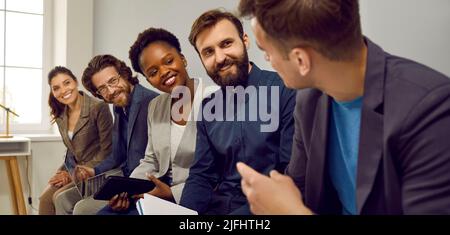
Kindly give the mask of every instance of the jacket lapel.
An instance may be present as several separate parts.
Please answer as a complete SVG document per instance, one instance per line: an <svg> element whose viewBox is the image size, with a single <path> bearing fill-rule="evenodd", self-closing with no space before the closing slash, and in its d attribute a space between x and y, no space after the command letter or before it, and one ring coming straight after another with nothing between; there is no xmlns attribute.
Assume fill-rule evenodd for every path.
<svg viewBox="0 0 450 235"><path fill-rule="evenodd" d="M138 83L134 87L134 93L132 98L132 102L134 102L131 106L129 112L128 122L127 139L127 149L129 149L129 147L133 130L134 130L134 126L140 110L140 107L141 99L143 95L141 89L142 89Z"/></svg>
<svg viewBox="0 0 450 235"><path fill-rule="evenodd" d="M193 160L193 155L189 152L187 156L182 152L178 152L182 151L195 149L197 129L196 128L196 120L201 110L200 108L204 97L211 95L215 90L211 87L212 89L208 91L205 91L205 85L201 79L193 78L195 83L194 88L194 98L193 102L186 126L176 153L175 158L180 165L187 165L180 162L189 162L189 165ZM184 159L177 159L177 156L180 156ZM215 88L219 89L218 87Z"/></svg>
<svg viewBox="0 0 450 235"><path fill-rule="evenodd" d="M159 120L154 120L152 128L155 127L154 131L151 131L155 134L159 134L157 137L150 141L156 140L154 144L156 148L160 147L160 155L158 160L161 161L159 165L160 167L159 171L161 176L165 175L169 167L171 160L171 100L171 96L168 94L163 94L164 98L162 103L157 103L158 107L154 108L161 110Z"/></svg>
<svg viewBox="0 0 450 235"><path fill-rule="evenodd" d="M382 50L367 39L366 39L368 50L363 103L361 117L360 139L359 146L356 188L357 200L357 206L358 214L360 214L372 190L379 167L382 156L383 122L383 107L385 68L385 56Z"/></svg>
<svg viewBox="0 0 450 235"><path fill-rule="evenodd" d="M82 92L81 95L82 102L80 115L79 120L78 120L74 130L73 134L74 138L76 134L86 125L89 120L89 113L90 105L90 101Z"/></svg>
<svg viewBox="0 0 450 235"><path fill-rule="evenodd" d="M316 107L313 127L311 137L309 160L309 166L307 170L308 177L306 189L307 198L310 205L314 205L318 208L324 195L323 194L323 187L326 165L326 156L327 138L329 114L329 104L330 100L327 95L323 94L320 98Z"/></svg>
<svg viewBox="0 0 450 235"><path fill-rule="evenodd" d="M68 123L67 106L66 106L63 113L62 113L60 117L56 119L56 122L60 131L60 133L64 143L68 149L68 150L74 154L74 151L73 146L70 139L68 135Z"/></svg>

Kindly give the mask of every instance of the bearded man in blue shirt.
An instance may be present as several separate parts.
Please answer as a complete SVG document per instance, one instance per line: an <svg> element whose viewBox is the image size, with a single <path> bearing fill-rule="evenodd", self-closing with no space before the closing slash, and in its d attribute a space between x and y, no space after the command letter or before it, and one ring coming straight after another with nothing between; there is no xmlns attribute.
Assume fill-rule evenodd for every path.
<svg viewBox="0 0 450 235"><path fill-rule="evenodd" d="M248 36L244 33L241 21L230 13L217 10L212 10L204 13L193 24L189 38L190 42L195 48L209 76L221 88L210 97L203 101L203 111L197 122L197 138L195 158L183 191L180 204L196 211L200 214L249 214L250 212L246 199L240 187L241 178L236 169L235 164L240 161L245 162L260 172L268 174L272 169L283 171L290 159L293 131L293 111L295 104L295 92L285 87L281 79L276 73L262 70L248 59L247 50L249 43Z"/></svg>

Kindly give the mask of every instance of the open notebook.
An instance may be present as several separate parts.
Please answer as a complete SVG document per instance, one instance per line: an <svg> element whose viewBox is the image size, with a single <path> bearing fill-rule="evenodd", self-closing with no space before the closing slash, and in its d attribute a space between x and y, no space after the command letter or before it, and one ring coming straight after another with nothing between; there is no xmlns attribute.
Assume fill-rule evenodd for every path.
<svg viewBox="0 0 450 235"><path fill-rule="evenodd" d="M136 203L137 209L140 215L197 215L199 214L195 211L179 205L159 198L146 193L145 193L143 199L139 199Z"/></svg>

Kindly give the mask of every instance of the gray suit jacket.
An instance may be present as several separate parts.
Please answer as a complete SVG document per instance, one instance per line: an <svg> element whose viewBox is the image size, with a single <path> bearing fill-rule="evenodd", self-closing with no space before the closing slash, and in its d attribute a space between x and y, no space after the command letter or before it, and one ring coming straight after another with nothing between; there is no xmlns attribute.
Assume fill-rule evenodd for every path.
<svg viewBox="0 0 450 235"><path fill-rule="evenodd" d="M364 93L362 109L356 185L357 214L450 214L450 145L447 138L450 132L450 80L445 76L417 63L388 54L375 44L366 38L368 51ZM295 122L292 157L286 173L291 176L302 192L305 204L315 212L338 214L342 212L341 205L328 174L327 143L330 109L330 97L316 89L306 89L298 92L296 109L294 114Z"/></svg>
<svg viewBox="0 0 450 235"><path fill-rule="evenodd" d="M166 93L160 95L150 102L148 109L148 142L144 158L140 160L140 165L133 171L130 177L136 178L147 179L146 173L153 175L158 178L166 175L170 166L172 169L172 178L182 179L182 183L171 186L172 193L177 203L179 203L184 185L189 173L189 169L193 161L194 157L196 142L196 136L197 132L196 123L193 117L197 117L197 113L204 96L203 93L203 83L196 79L198 83L197 87L202 87L202 92L196 92L194 99L194 113L191 113L189 121L187 123L175 156L174 161L178 167L174 168L171 164L171 95Z"/></svg>
<svg viewBox="0 0 450 235"><path fill-rule="evenodd" d="M63 141L69 152L74 155L77 164L84 165L91 167L95 166L109 155L112 150L112 116L107 104L97 100L80 91L81 96L82 98L81 111L79 119L75 127L72 140L71 141L68 135L68 123L67 106L61 116L56 119L56 122Z"/></svg>

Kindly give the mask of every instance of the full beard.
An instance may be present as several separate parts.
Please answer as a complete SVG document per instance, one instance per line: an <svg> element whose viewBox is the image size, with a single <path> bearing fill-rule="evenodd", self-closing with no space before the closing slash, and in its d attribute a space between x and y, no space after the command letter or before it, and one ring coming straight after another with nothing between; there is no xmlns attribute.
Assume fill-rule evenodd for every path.
<svg viewBox="0 0 450 235"><path fill-rule="evenodd" d="M248 71L249 63L248 55L246 50L244 50L243 56L239 58L235 59L226 59L221 63L217 65L214 71L207 71L207 73L215 83L219 86L223 88L230 86L235 87L240 85L244 87L247 83L247 80L249 75ZM235 64L237 70L236 74L229 74L225 76L221 76L219 73L222 68L227 66L231 66Z"/></svg>
<svg viewBox="0 0 450 235"><path fill-rule="evenodd" d="M112 103L117 106L121 107L125 107L127 106L130 99L131 88L128 86L126 86L118 90L111 95L111 97L116 97L111 99Z"/></svg>

